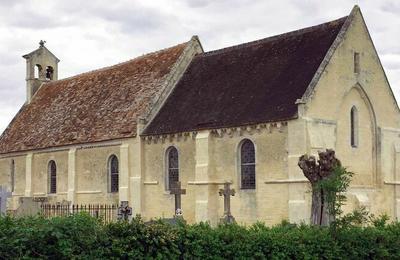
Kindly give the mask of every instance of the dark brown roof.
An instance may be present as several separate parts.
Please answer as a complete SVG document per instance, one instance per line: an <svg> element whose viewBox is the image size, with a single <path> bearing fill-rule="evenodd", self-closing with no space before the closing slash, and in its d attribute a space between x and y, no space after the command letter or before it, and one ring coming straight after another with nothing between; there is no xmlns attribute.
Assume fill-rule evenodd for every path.
<svg viewBox="0 0 400 260"><path fill-rule="evenodd" d="M160 92L166 78L187 44L187 43L142 56L124 63L72 77L67 79L47 83L40 88L29 105L24 105L0 138L0 153L5 153L73 144L93 142L136 136L137 119L147 108L152 98Z"/></svg>
<svg viewBox="0 0 400 260"><path fill-rule="evenodd" d="M316 26L236 46L201 54L194 58L189 67L159 112L142 134L146 135L172 133L206 129L228 127L291 119L297 117L297 109L296 100L301 98L345 21L347 17Z"/></svg>

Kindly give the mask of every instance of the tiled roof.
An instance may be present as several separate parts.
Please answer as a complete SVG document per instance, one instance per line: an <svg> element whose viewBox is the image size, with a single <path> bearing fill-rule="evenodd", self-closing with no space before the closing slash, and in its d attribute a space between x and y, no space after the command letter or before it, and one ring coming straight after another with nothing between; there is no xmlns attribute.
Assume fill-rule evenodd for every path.
<svg viewBox="0 0 400 260"><path fill-rule="evenodd" d="M232 47L201 54L195 57L179 82L156 116L142 134L147 135L173 133L205 129L229 127L274 121L287 120L297 117L297 109L296 100L302 97L318 68L343 25L347 17L312 27Z"/></svg>
<svg viewBox="0 0 400 260"><path fill-rule="evenodd" d="M74 144L95 142L136 136L137 130L137 118L146 111L154 96L159 94L168 75L187 44L185 43L153 53L148 54L117 65L86 73L69 78L44 84L35 95L30 104L24 105L0 138L0 153L5 153Z"/></svg>

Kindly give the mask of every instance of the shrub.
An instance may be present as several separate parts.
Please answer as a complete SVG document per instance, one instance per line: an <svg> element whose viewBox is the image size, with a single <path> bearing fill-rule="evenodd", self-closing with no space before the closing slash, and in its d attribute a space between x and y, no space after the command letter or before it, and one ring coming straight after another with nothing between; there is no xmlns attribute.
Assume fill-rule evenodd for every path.
<svg viewBox="0 0 400 260"><path fill-rule="evenodd" d="M0 259L30 259L34 258L49 259L195 259L244 259L248 258L267 259L400 259L400 223L389 223L386 216L370 218L370 226L360 225L353 221L354 217L334 229L326 227L290 224L286 222L272 227L259 223L249 226L242 226L237 224L223 225L212 227L206 223L201 223L190 225L183 223L173 226L161 221L154 221L146 224L139 216L129 222L123 221L104 225L89 216L83 214L69 217L46 219L39 217L22 218L0 217Z"/></svg>
<svg viewBox="0 0 400 260"><path fill-rule="evenodd" d="M97 243L105 236L100 224L96 219L83 214L69 217L58 217L50 219L45 219L41 217L16 218L6 217L0 217L0 259L6 259L23 258L21 257L64 259L72 257L83 257L84 255L96 257L98 252L97 247Z"/></svg>

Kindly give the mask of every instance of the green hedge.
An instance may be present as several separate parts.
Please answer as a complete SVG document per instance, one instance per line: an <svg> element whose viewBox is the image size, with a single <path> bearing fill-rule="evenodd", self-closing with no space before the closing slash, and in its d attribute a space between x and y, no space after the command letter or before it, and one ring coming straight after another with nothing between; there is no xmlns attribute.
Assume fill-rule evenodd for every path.
<svg viewBox="0 0 400 260"><path fill-rule="evenodd" d="M85 215L76 215L71 217L46 219L40 217L22 218L0 217L0 259L27 259L31 258L56 259L137 259L145 258L174 259L241 259L249 258L266 259L400 259L400 223L382 224L368 227L350 226L338 228L334 233L328 228L321 228L304 225L298 225L284 224L272 227L267 227L263 224L258 223L248 227L237 225L223 225L213 228L204 223L193 225L184 225L172 226L159 221L151 224L146 224L138 217L129 222L120 222L103 225L95 219Z"/></svg>

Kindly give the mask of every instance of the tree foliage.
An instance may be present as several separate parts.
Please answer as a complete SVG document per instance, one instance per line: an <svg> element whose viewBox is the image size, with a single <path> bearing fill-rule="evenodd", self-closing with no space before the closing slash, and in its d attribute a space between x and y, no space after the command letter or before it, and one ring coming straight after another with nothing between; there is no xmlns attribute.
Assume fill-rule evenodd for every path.
<svg viewBox="0 0 400 260"><path fill-rule="evenodd" d="M348 171L343 166L337 165L333 170L331 175L321 180L315 184L317 189L325 190L325 199L327 204L328 210L330 214L335 216L335 219L343 213L342 208L343 205L346 200L345 192L346 192L350 184L353 173Z"/></svg>
<svg viewBox="0 0 400 260"><path fill-rule="evenodd" d="M24 218L0 217L0 259L145 259L245 259L250 258L265 259L400 259L400 223L388 223L387 217L372 217L367 220L370 225L354 225L349 222L345 225L338 226L333 236L331 228L306 225L297 225L286 222L272 227L259 223L249 226L242 226L237 224L221 225L213 227L206 223L188 225L181 223L175 227L161 221L155 221L145 224L139 216L130 221L124 221L103 225L95 219L85 215L76 215L69 217L46 219L40 217Z"/></svg>

